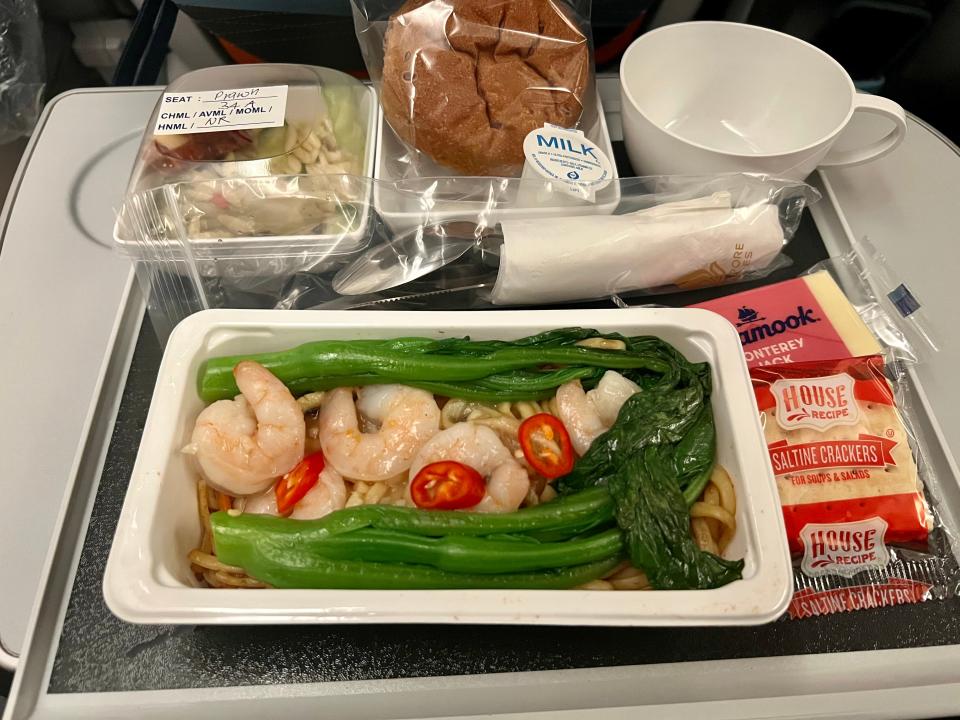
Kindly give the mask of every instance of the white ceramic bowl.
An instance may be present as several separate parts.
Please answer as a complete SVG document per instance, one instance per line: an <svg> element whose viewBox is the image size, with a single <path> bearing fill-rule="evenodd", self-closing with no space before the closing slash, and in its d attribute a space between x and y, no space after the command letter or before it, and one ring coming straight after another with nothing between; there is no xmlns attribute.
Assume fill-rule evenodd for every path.
<svg viewBox="0 0 960 720"><path fill-rule="evenodd" d="M904 109L889 99L857 93L850 77L839 63L821 50L795 37L762 27L739 23L705 21L671 24L639 36L624 53L620 66L623 136L634 170L641 175L753 172L801 180L818 166L853 165L873 160L893 150L906 134ZM885 137L862 148L831 149L856 112L884 116L892 128Z"/></svg>
<svg viewBox="0 0 960 720"><path fill-rule="evenodd" d="M612 310L463 312L370 312L235 310L212 310L194 314L176 327L166 347L142 440L105 572L104 591L108 606L120 619L140 623L481 623L599 625L747 625L772 621L786 609L792 593L792 571L777 492L740 343L733 326L718 315L705 310L636 308ZM726 555L745 559L744 579L715 590L628 592L604 592L573 590L278 590L235 591L197 587L186 556L199 540L200 526L196 506L196 473L189 458L180 452L203 405L196 390L197 373L204 360L213 356L281 350L310 340L464 335L477 339L511 339L571 324L634 335L651 333L671 343L692 361L707 361L711 364L719 462L730 472L736 486L738 529Z"/></svg>

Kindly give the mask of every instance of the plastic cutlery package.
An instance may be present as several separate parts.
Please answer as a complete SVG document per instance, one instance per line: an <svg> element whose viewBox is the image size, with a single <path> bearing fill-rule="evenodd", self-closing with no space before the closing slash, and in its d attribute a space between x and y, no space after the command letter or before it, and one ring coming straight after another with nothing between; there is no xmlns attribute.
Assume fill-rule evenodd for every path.
<svg viewBox="0 0 960 720"><path fill-rule="evenodd" d="M452 177L385 182L350 174L300 174L253 177L226 175L189 181L179 180L129 193L118 217L118 247L134 261L158 333L164 340L174 325L192 312L217 307L284 309L326 307L403 306L401 301L420 297L454 299L459 307L525 306L709 287L762 277L790 262L782 251L796 231L804 207L819 196L806 184L753 175L615 179L620 200L610 214L597 214L587 201L572 204L568 187L540 179L470 178ZM418 209L416 222L399 231L376 211L374 197L390 196ZM222 232L200 222L213 213L220 229L233 225L234 231Z"/></svg>

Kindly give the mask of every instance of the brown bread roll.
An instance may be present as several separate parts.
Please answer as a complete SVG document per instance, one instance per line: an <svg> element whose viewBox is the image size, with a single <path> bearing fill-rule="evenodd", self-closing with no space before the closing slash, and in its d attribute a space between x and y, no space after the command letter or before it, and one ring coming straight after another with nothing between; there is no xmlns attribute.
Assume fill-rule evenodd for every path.
<svg viewBox="0 0 960 720"><path fill-rule="evenodd" d="M402 139L436 161L463 175L517 175L523 164L523 140L530 131L547 123L568 127L575 126L583 110L581 102L589 79L590 60L587 40L560 0L408 0L391 18L386 32L381 100L386 120Z"/></svg>

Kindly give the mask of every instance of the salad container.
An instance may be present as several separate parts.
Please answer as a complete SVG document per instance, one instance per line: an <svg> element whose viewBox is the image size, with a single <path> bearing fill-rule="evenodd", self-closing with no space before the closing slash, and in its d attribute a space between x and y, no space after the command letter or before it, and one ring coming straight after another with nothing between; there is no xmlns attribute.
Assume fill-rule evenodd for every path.
<svg viewBox="0 0 960 720"><path fill-rule="evenodd" d="M290 176L372 175L377 102L374 90L338 70L300 65L266 64L251 66L211 67L186 74L167 87L151 116L128 184L127 197L166 186L177 186L183 195L180 205L187 236L193 241L232 239L242 244L273 237L316 240L340 235L348 228L359 236L358 218L344 218L324 213L323 208L297 206L294 201L305 201ZM116 242L124 245L132 241L122 213L115 227Z"/></svg>
<svg viewBox="0 0 960 720"><path fill-rule="evenodd" d="M466 312L380 312L213 310L196 314L179 323L166 346L144 432L105 572L104 594L111 611L127 622L176 624L457 623L603 625L749 625L771 621L785 611L792 593L792 572L777 492L738 335L732 325L715 313L693 309L636 308L609 310ZM746 561L742 579L717 589L672 591L508 590L261 590L235 591L199 587L186 556L202 532L196 504L196 472L191 458L180 451L189 440L194 422L204 405L197 392L197 373L206 359L216 356L276 351L314 340L466 335L474 339L513 339L572 324L631 335L652 334L672 344L691 361L707 361L712 368L712 404L717 432L717 460L733 478L737 500L737 532L724 555Z"/></svg>
<svg viewBox="0 0 960 720"><path fill-rule="evenodd" d="M153 316L170 321L157 327L163 337L177 320L196 310L217 306L268 307L283 283L296 273L314 273L349 258L368 243L377 103L374 89L339 71L302 65L266 64L207 68L183 75L165 89L147 126L114 229L115 243L133 262Z"/></svg>

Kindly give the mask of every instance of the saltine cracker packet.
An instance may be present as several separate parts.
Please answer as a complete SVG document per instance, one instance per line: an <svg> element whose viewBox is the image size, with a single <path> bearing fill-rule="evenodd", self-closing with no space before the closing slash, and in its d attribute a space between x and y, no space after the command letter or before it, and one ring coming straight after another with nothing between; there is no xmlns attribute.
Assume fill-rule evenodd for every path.
<svg viewBox="0 0 960 720"><path fill-rule="evenodd" d="M881 606L916 602L948 593L958 571L941 528L936 528L925 494L914 452L917 443L898 407L896 389L887 377L884 360L879 354L863 357L770 365L749 369L780 494L788 540L795 559L795 595L788 611L792 619Z"/></svg>

